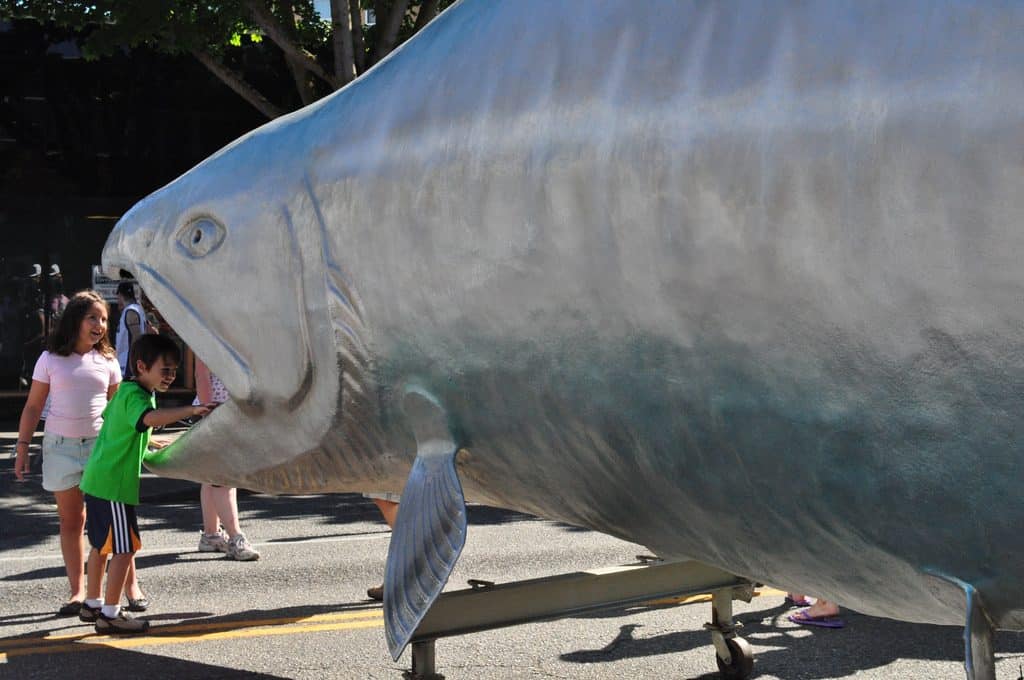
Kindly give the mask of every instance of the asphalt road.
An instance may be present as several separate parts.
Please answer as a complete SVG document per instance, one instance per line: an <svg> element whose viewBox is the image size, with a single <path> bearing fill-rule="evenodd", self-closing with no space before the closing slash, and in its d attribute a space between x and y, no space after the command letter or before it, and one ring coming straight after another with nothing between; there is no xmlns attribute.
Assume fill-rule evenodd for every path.
<svg viewBox="0 0 1024 680"><path fill-rule="evenodd" d="M95 635L89 625L52 615L66 594L51 497L40 489L38 475L25 485L12 482L11 463L0 450L0 678L24 679L95 676L107 678L376 678L396 680L410 667L408 652L395 664L385 650L380 606L365 599L365 588L380 581L389 535L372 504L355 495L280 497L246 494L240 500L245 530L263 554L257 563L240 563L196 551L200 518L197 487L183 482L144 479L140 520L144 549L138 559L143 586L153 603L147 617L153 622L152 635L118 640ZM709 604L647 605L438 641L436 666L450 679L561 678L717 678L713 651L702 625L709 617ZM963 678L961 629L898 623L848 612L843 630L806 630L788 622L780 594L770 591L747 604L736 603L737 615L756 654L755 678ZM468 577L501 582L632 562L645 548L591 532L496 509L472 506L468 544L448 587L463 588ZM998 679L1015 680L1024 661L1024 636L1001 632L997 637Z"/></svg>

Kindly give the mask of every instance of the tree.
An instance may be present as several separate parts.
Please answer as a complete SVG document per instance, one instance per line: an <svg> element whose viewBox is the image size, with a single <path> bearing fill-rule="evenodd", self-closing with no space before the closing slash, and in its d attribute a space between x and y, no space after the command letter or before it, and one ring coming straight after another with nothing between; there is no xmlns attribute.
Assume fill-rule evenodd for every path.
<svg viewBox="0 0 1024 680"><path fill-rule="evenodd" d="M325 21L313 0L226 0L215 2L189 0L0 0L0 18L30 17L76 30L82 36L81 47L86 58L99 58L143 44L170 54L191 54L213 74L268 118L274 118L299 105L305 105L349 83L426 25L455 0L329 0L330 17ZM269 59L249 59L250 52L278 52L280 68L274 77L289 77L294 81L297 102L272 102L259 88L260 74L253 67L254 60L265 66ZM366 11L372 11L377 21L370 27L362 20Z"/></svg>

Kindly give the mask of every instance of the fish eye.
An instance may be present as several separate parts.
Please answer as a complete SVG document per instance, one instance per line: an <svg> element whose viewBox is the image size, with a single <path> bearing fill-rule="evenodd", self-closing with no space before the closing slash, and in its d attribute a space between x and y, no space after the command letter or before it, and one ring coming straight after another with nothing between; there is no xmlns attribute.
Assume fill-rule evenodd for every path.
<svg viewBox="0 0 1024 680"><path fill-rule="evenodd" d="M179 246L191 257L200 258L207 255L220 245L226 234L224 227L212 218L203 216L190 221L182 227L178 235Z"/></svg>

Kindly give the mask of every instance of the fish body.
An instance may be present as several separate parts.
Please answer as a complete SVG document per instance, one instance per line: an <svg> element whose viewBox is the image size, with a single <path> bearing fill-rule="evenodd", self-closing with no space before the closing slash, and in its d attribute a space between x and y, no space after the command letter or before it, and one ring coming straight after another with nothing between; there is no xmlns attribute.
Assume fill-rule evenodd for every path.
<svg viewBox="0 0 1024 680"><path fill-rule="evenodd" d="M238 140L133 208L121 220L103 252L106 267L130 269L171 324L224 381L233 399L167 450L153 468L163 474L281 493L401 490L418 447L400 400L410 389L431 395L462 454L457 474L469 499L583 526L646 545L663 557L691 557L757 580L824 596L868 614L928 623L963 624L965 602L957 583L970 584L995 627L1024 630L1024 504L1019 489L1024 438L1024 67L1024 6L1012 3L832 3L570 2L463 0L353 85Z"/></svg>

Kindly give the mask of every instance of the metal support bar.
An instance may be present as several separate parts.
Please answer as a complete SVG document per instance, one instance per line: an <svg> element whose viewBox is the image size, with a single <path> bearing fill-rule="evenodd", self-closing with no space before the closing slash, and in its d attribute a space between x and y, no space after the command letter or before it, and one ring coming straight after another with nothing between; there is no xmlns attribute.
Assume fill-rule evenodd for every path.
<svg viewBox="0 0 1024 680"><path fill-rule="evenodd" d="M712 642L715 647L717 655L726 665L731 664L732 658L726 640L735 636L735 629L732 619L733 611L732 602L733 598L731 590L720 590L714 592L712 596L712 623L705 627L710 630Z"/></svg>
<svg viewBox="0 0 1024 680"><path fill-rule="evenodd" d="M411 673L406 676L411 680L443 680L444 676L436 674L435 655L435 641L431 639L412 643L412 668Z"/></svg>
<svg viewBox="0 0 1024 680"><path fill-rule="evenodd" d="M731 597L749 600L753 586L748 580L698 562L681 562L659 562L578 572L550 577L462 590L444 593L436 600L411 638L415 648L417 642L545 620L552 620L592 611L668 597L681 597L712 592L729 606L727 621L731 622Z"/></svg>

